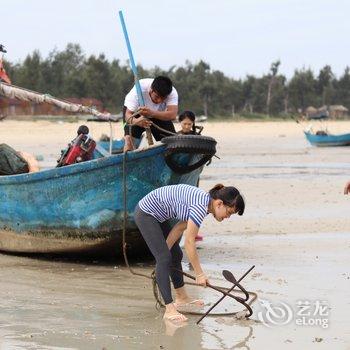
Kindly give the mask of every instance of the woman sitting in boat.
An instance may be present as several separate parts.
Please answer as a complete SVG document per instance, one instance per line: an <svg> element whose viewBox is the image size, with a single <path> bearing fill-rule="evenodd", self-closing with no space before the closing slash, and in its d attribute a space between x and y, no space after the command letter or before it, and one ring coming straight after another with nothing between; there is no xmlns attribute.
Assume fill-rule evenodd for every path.
<svg viewBox="0 0 350 350"><path fill-rule="evenodd" d="M177 132L178 134L187 135L196 135L200 134L203 128L204 127L199 127L195 125L196 116L195 115L192 111L187 110L180 114L178 119L180 123L181 127L181 130ZM197 129L199 129L199 132L197 132Z"/></svg>
<svg viewBox="0 0 350 350"><path fill-rule="evenodd" d="M165 305L164 319L177 322L187 321L186 317L177 310L178 307L191 304L199 307L203 305L203 300L194 300L189 297L185 289L181 263L183 255L179 242L184 231L186 231L184 245L186 253L196 275L196 284L205 286L209 281L201 266L195 244L195 238L204 218L210 213L220 222L234 214L243 215L245 207L245 202L239 191L234 187L226 187L221 184L214 186L208 193L198 187L182 184L177 185L165 186L153 191L140 200L135 209L135 221L141 233L156 261L156 280ZM175 303L172 296L169 276L175 288ZM178 219L179 221L174 227L170 227L169 219Z"/></svg>

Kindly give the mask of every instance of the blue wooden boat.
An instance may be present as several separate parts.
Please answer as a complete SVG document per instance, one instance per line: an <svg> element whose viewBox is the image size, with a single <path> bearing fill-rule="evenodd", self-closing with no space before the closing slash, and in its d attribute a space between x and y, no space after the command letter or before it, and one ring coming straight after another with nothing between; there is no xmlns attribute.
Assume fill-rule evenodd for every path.
<svg viewBox="0 0 350 350"><path fill-rule="evenodd" d="M160 144L144 149L133 151L126 154L121 153L123 141L113 141L112 149L116 154L106 155L110 142L100 143L101 149L94 152L93 160L34 173L6 176L0 176L0 250L18 253L88 253L110 255L118 255L121 250L123 228L127 233L127 243L137 252L146 245L133 220L133 211L139 200L152 190L162 186L181 183L193 185L197 185L203 166L215 153L216 140L198 136L188 137L189 148L185 148L185 136L178 136L182 144L173 144L174 138L166 144ZM1 83L3 96L15 96L20 99L41 102L46 99L38 93L10 85ZM85 112L111 122L111 115L106 119L101 113L92 108L74 104L51 97L49 102L72 112ZM136 85L138 87L137 71L133 59L129 41L125 34ZM125 223L124 218L125 211L128 218ZM204 147L207 140L210 148ZM122 29L126 33L125 22ZM143 99L141 91L138 96Z"/></svg>
<svg viewBox="0 0 350 350"><path fill-rule="evenodd" d="M124 164L123 162L124 154L112 155L73 165L45 170L35 173L24 174L0 177L0 250L10 252L33 253L88 253L119 254L121 246L124 211L124 197L123 164L126 169L127 218L127 242L137 251L145 246L133 220L133 211L138 201L145 195L154 189L165 185L181 183L196 185L200 175L202 166L186 174L177 174L166 165L164 155L167 145L159 144L144 150L137 150L126 154ZM197 156L191 154L190 159Z"/></svg>
<svg viewBox="0 0 350 350"><path fill-rule="evenodd" d="M333 135L326 132L318 132L314 133L309 131L304 131L304 133L307 139L310 143L311 145L320 147L339 146L349 146L350 144L350 133L337 135Z"/></svg>

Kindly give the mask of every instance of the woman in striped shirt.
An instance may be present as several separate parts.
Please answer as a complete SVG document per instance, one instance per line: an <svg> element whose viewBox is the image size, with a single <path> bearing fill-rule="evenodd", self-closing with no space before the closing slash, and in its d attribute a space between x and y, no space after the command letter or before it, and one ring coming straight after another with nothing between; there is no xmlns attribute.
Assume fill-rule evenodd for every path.
<svg viewBox="0 0 350 350"><path fill-rule="evenodd" d="M183 255L179 242L184 231L186 231L184 247L189 260L194 269L197 284L205 286L208 280L200 264L195 243L195 238L204 218L210 213L220 222L234 214L243 215L245 205L243 197L235 187L226 187L221 184L216 185L208 193L203 190L193 186L182 184L177 185L165 186L153 191L140 200L135 209L135 221L140 231L156 261L156 280L166 308L164 318L173 321L186 321L187 319L184 315L177 311L177 306L193 303L199 306L203 305L203 301L194 301L187 295L184 285L181 263ZM175 303L173 302L169 276L175 288ZM178 223L171 228L168 219L179 219Z"/></svg>

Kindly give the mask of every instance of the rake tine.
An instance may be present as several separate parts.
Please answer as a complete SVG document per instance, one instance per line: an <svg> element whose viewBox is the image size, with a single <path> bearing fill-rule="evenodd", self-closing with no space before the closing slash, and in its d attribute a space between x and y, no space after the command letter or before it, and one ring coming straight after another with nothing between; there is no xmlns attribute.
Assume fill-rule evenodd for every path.
<svg viewBox="0 0 350 350"><path fill-rule="evenodd" d="M211 310L215 307L224 299L226 295L223 295L214 305L209 308L205 314L201 316L201 318L195 323L199 324L202 320L205 317L209 314ZM255 265L254 265L236 282L238 283L242 281L255 267ZM248 310L249 311L249 315L245 316L247 317L251 316L253 312L252 311L251 307L243 301L243 302L240 303L245 306ZM236 287L236 283L229 289L228 293L229 293Z"/></svg>
<svg viewBox="0 0 350 350"><path fill-rule="evenodd" d="M247 301L249 298L249 294L242 285L237 282L234 276L231 272L227 270L223 270L222 273L225 279L230 282L234 284L240 289L243 294L244 292L245 297L245 301Z"/></svg>

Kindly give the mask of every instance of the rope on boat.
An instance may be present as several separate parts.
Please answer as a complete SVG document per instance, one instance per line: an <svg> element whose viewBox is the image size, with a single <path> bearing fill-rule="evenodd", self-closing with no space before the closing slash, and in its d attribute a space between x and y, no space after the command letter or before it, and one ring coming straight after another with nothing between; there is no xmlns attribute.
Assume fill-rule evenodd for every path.
<svg viewBox="0 0 350 350"><path fill-rule="evenodd" d="M104 120L111 121L115 121L120 118L116 118L108 113L103 113L99 111L95 108L74 103L64 99L54 97L49 94L45 94L10 84L0 81L0 95L10 98L14 98L18 99L22 101L30 101L36 103L47 103L56 106L65 110L69 112L76 113L84 113L93 115L99 119Z"/></svg>
<svg viewBox="0 0 350 350"><path fill-rule="evenodd" d="M133 270L129 263L127 255L126 229L127 223L127 191L126 172L127 174L126 167L126 158L128 152L124 152L123 155L123 203L124 211L123 222L122 243L123 255L125 263L131 273L131 274L147 278L152 280L152 286L153 292L156 302L156 308L158 309L165 306L161 300L155 277L155 270L153 270L151 275L143 274L145 273L136 272Z"/></svg>
<svg viewBox="0 0 350 350"><path fill-rule="evenodd" d="M129 129L129 134L131 137L131 130L134 125L133 126L132 122L135 116L139 115L139 113L140 112L136 111L129 117L125 124L128 125ZM177 135L177 133L172 132L163 128L162 128L149 119L150 118L144 117L146 119L152 123L152 126L161 131L167 134L172 135Z"/></svg>
<svg viewBox="0 0 350 350"><path fill-rule="evenodd" d="M177 135L177 133L172 132L160 127L156 124L153 122L152 121L152 126L161 131L170 135Z"/></svg>
<svg viewBox="0 0 350 350"><path fill-rule="evenodd" d="M125 264L128 268L131 274L151 279L152 285L153 294L156 302L155 306L157 310L165 307L165 306L161 298L159 289L156 281L155 270L152 271L151 275L146 274L134 271L132 267L130 266L127 254L126 229L128 213L127 215L127 171L126 167L127 159L126 159L128 151L123 153L123 164L122 168L123 176L122 174L123 182L123 206L124 212L123 219L122 242L122 247L124 260ZM234 316L241 313L241 311L236 312L211 313L207 316ZM257 294L253 292L248 291L248 294L253 297L246 303L250 306L254 303L257 298ZM199 315L205 315L205 312L187 311L180 311L184 314ZM227 292L229 288L213 285L215 287ZM185 284L194 286L199 287L200 285L190 282L185 282ZM240 294L244 294L241 290L236 290L235 292Z"/></svg>

